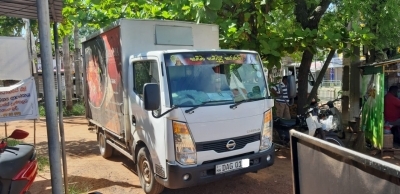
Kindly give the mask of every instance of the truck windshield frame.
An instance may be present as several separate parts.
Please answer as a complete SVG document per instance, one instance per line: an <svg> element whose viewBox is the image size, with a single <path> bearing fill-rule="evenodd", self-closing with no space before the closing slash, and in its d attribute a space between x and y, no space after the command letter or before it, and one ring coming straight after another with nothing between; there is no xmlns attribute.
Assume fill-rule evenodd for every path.
<svg viewBox="0 0 400 194"><path fill-rule="evenodd" d="M191 52L183 52L165 53L164 57L170 101L171 106L183 107L204 106L210 106L226 104L231 104L242 101L252 101L265 99L269 93L263 70L263 67L259 55L253 52L233 51L195 51Z"/></svg>

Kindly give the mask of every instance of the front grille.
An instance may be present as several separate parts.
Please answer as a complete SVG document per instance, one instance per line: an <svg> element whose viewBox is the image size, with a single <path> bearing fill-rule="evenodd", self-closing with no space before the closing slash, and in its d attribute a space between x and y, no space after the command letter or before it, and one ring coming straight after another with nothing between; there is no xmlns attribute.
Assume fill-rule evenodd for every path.
<svg viewBox="0 0 400 194"><path fill-rule="evenodd" d="M253 134L251 135L221 140L206 142L202 142L196 143L196 150L199 151L206 151L213 150L218 153L219 153L236 150L244 148L248 143L250 143L261 140L260 139L260 134ZM231 150L227 149L227 144L229 140L234 140L236 144L235 148Z"/></svg>

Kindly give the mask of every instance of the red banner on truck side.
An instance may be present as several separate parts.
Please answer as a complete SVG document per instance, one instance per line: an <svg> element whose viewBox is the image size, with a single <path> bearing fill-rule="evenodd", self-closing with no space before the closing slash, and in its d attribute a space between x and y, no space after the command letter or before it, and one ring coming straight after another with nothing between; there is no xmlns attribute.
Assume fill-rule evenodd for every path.
<svg viewBox="0 0 400 194"><path fill-rule="evenodd" d="M123 127L123 93L121 67L122 67L121 60L120 27L108 31L84 43L85 59L86 88L86 100L89 105L86 111L88 111L87 116L92 119L98 122L103 126L113 131L118 134Z"/></svg>

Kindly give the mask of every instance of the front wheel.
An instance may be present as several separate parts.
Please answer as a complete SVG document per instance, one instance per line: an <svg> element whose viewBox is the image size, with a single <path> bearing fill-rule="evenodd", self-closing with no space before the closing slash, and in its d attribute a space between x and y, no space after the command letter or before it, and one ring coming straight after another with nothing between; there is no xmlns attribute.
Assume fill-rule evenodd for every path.
<svg viewBox="0 0 400 194"><path fill-rule="evenodd" d="M336 136L334 135L326 135L325 140L329 142L340 146L345 147L344 143Z"/></svg>
<svg viewBox="0 0 400 194"><path fill-rule="evenodd" d="M164 186L157 182L154 177L154 172L152 168L152 164L151 160L150 155L146 147L142 147L139 151L137 157L137 167L138 175L141 185L142 189L144 190L146 194L157 194L161 193L164 189Z"/></svg>

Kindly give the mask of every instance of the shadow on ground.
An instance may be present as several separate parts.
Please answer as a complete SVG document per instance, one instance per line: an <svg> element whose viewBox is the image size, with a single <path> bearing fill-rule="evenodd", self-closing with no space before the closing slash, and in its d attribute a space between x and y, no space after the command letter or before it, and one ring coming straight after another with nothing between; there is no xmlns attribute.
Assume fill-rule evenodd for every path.
<svg viewBox="0 0 400 194"><path fill-rule="evenodd" d="M93 155L99 155L99 151L97 141L87 141L84 139L80 139L82 140L72 141L66 141L65 144L65 148L67 155L73 158L75 157L79 158L80 157L85 157ZM46 142L41 142L36 144L36 148L39 154L48 154L48 143Z"/></svg>
<svg viewBox="0 0 400 194"><path fill-rule="evenodd" d="M97 190L108 187L114 186L118 186L128 188L141 188L140 185L128 184L130 183L116 181L112 181L107 179L101 178L100 179L78 176L69 176L68 179L68 185L70 185L70 187L74 187L77 190L85 192L92 190ZM50 194L52 193L51 186L51 180L49 179L44 179L46 180L35 181L31 189L30 188L31 193Z"/></svg>
<svg viewBox="0 0 400 194"><path fill-rule="evenodd" d="M86 116L63 116L63 123L81 124L88 124L88 122L85 117ZM45 126L46 120L46 118L45 117L41 117L40 120L40 122L44 122L41 124ZM79 120L79 122L76 121Z"/></svg>

